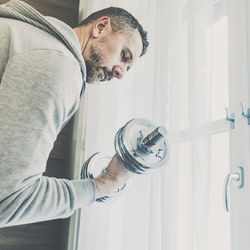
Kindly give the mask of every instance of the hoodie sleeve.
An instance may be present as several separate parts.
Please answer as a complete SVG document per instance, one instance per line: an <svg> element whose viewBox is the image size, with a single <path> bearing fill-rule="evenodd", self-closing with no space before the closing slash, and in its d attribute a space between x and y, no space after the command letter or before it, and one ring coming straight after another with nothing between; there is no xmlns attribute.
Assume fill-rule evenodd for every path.
<svg viewBox="0 0 250 250"><path fill-rule="evenodd" d="M45 50L34 50L29 52L16 55L9 60L6 66L0 82L0 197L0 227L68 217L73 213L75 209L92 203L95 199L95 187L92 180L68 180L42 176L45 170L47 161L57 136L61 129L78 107L82 83L82 79L79 65L74 59L66 56L61 51Z"/></svg>

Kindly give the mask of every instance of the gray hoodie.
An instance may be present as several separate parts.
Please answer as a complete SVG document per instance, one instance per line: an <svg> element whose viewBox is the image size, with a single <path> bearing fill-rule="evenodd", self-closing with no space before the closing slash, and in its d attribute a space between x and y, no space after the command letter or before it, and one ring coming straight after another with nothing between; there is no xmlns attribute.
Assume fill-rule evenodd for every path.
<svg viewBox="0 0 250 250"><path fill-rule="evenodd" d="M0 227L8 226L66 217L70 216L76 208L92 203L95 199L95 187L92 180L70 180L47 177L42 175L45 170L48 157L58 134L78 108L85 86L86 69L78 39L74 31L66 24L52 17L44 17L30 6L20 1L13 0L6 4L0 5Z"/></svg>

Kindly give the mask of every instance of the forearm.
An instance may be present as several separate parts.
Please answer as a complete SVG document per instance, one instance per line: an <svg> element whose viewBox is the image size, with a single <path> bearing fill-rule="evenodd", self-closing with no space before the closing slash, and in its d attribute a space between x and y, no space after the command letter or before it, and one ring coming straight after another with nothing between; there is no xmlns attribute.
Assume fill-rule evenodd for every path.
<svg viewBox="0 0 250 250"><path fill-rule="evenodd" d="M3 227L30 223L48 220L68 217L78 208L92 203L95 199L95 187L91 179L72 181L64 179L59 179L41 176L40 178L34 177L34 181L29 180L0 201L0 227Z"/></svg>

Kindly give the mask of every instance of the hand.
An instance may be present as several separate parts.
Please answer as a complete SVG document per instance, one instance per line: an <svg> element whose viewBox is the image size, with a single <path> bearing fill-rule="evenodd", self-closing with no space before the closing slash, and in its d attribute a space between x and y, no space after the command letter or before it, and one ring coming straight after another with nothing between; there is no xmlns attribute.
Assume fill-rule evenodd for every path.
<svg viewBox="0 0 250 250"><path fill-rule="evenodd" d="M124 185L134 174L127 169L119 159L116 155L115 155L110 162L107 168L105 173L99 177L94 179L94 180L96 187L96 198L99 198L103 196L107 196L112 194L114 192L120 187Z"/></svg>

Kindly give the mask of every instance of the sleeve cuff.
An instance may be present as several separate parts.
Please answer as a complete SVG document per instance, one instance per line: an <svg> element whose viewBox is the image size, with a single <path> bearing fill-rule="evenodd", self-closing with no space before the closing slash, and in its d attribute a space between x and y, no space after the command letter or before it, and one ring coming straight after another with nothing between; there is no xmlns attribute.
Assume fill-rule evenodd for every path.
<svg viewBox="0 0 250 250"><path fill-rule="evenodd" d="M96 188L93 180L91 179L85 179L83 180L73 180L72 183L75 189L76 199L76 208L79 208L88 205L92 204L95 200Z"/></svg>

